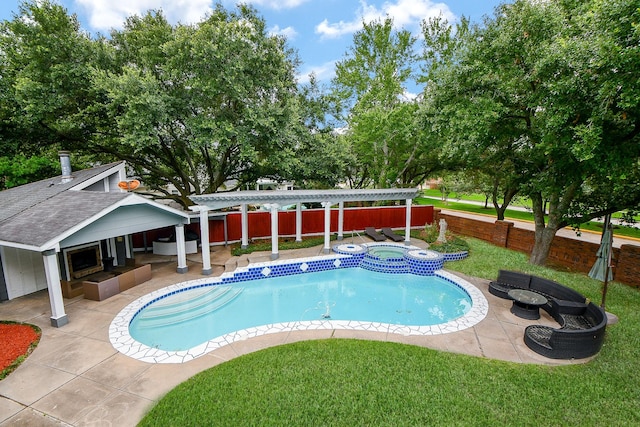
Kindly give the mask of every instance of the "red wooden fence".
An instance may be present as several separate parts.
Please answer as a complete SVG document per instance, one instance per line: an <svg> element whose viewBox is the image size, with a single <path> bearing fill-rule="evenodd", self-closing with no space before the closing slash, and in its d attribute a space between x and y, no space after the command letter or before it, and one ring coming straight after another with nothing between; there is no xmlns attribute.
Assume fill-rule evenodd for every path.
<svg viewBox="0 0 640 427"><path fill-rule="evenodd" d="M346 236L353 231L362 232L364 228L369 226L377 228L388 227L402 230L406 225L406 206L394 206L390 207L374 207L344 208L343 232ZM271 217L269 211L253 211L248 213L248 236L251 239L271 237ZM308 209L302 211L302 235L316 235L324 233L324 209ZM296 235L296 211L279 211L278 216L278 232L281 237ZM418 206L411 207L411 228L422 227L433 222L433 206ZM241 212L227 212L227 224L228 242L241 241ZM209 223L209 237L211 243L224 243L224 221L211 219ZM146 232L147 247L151 247L151 242L157 238L170 237L174 234L175 228L171 227ZM332 209L330 230L333 234L338 231L338 209ZM138 233L133 236L134 248L143 248L145 239L143 233ZM186 225L186 229L200 235L199 223Z"/></svg>

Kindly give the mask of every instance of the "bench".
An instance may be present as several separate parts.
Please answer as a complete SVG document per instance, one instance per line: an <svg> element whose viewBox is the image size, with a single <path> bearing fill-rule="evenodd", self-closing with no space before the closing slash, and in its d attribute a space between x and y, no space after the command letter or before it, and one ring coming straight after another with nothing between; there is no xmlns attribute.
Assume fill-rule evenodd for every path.
<svg viewBox="0 0 640 427"><path fill-rule="evenodd" d="M561 328L556 328L540 325L530 325L525 328L524 339L525 343L530 349L543 356L555 359L579 359L593 356L599 352L603 344L607 322L606 314L603 309L593 303L589 303L581 314L561 314Z"/></svg>
<svg viewBox="0 0 640 427"><path fill-rule="evenodd" d="M534 291L546 297L549 301L548 305L541 307L548 312L554 309L552 305L554 300L561 308L565 305L571 305L575 303L584 305L587 299L579 292L551 280L523 273L505 270L500 270L497 279L489 283L489 292L498 297L505 299L511 299L508 294L509 291L515 289L522 289Z"/></svg>
<svg viewBox="0 0 640 427"><path fill-rule="evenodd" d="M606 314L602 308L590 302L579 292L551 280L514 271L500 270L497 279L489 283L489 292L493 295L506 299L511 299L507 293L513 289L524 289L536 292L545 296L549 302L541 307L559 324L561 328L555 328L539 325L530 325L525 330L524 340L526 345L535 352L550 358L562 359L581 358L589 357L598 353L602 345L607 322Z"/></svg>

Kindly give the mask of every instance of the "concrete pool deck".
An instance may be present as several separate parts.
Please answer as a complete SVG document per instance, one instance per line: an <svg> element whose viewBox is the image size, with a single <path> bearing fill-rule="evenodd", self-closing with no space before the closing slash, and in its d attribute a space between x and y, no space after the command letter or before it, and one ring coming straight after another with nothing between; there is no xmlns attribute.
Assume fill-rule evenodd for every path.
<svg viewBox="0 0 640 427"><path fill-rule="evenodd" d="M150 364L133 359L116 351L109 341L109 326L113 318L127 305L143 295L174 283L202 278L199 254L190 255L188 259L189 273L176 274L174 257L161 257L150 254L136 254L137 262L152 264L152 280L100 302L78 298L64 300L70 323L61 328L50 327L50 306L47 292L43 291L0 304L0 319L32 323L42 328L42 337L38 346L19 368L0 382L0 426L27 425L31 426L136 425L148 410L168 391L197 373L247 353L274 346L309 339L347 338L389 341L421 346L444 351L512 362L552 365L583 363L588 359L576 361L561 361L544 358L528 349L523 342L524 328L530 324L557 325L543 310L541 320L531 321L519 318L510 313L511 302L489 294L487 280L457 274L480 289L489 303L489 312L485 319L469 329L453 333L427 336L407 336L375 332L339 330L297 331L265 335L230 344L189 362L181 364ZM268 261L269 253L259 253L241 257L232 257L228 248L213 246L211 256L213 277L251 262ZM280 252L281 259L321 255L322 247ZM414 241L417 247L425 242Z"/></svg>

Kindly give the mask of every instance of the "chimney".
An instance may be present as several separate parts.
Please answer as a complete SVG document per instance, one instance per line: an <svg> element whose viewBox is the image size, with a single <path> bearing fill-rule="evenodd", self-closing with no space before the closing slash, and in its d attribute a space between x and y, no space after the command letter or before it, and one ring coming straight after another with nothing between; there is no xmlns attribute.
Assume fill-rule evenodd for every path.
<svg viewBox="0 0 640 427"><path fill-rule="evenodd" d="M58 153L61 165L62 175L62 183L66 183L71 181L73 179L71 166L70 159L70 151L59 151Z"/></svg>

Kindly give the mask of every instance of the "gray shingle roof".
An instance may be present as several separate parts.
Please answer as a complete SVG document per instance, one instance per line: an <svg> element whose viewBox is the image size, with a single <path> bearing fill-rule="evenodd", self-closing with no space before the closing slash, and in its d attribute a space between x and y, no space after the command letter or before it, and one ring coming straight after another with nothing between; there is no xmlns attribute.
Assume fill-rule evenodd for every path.
<svg viewBox="0 0 640 427"><path fill-rule="evenodd" d="M121 164L123 162L116 162L88 169L72 172L73 179L66 183L62 183L62 177L60 176L31 183L5 190L0 192L0 224L6 220L28 209L76 186L112 168Z"/></svg>
<svg viewBox="0 0 640 427"><path fill-rule="evenodd" d="M7 220L0 222L0 240L5 241L39 247L77 225L99 213L127 197L131 193L111 192L77 191L65 191L31 207Z"/></svg>
<svg viewBox="0 0 640 427"><path fill-rule="evenodd" d="M75 187L82 188L82 184L103 173L121 166L122 162L118 162L73 172L71 181L63 183L60 176L27 184L0 192L0 241L4 241L35 246L39 246L45 243L81 222L100 212L109 206L125 198L129 194L117 192L111 193L87 191L67 191Z"/></svg>

